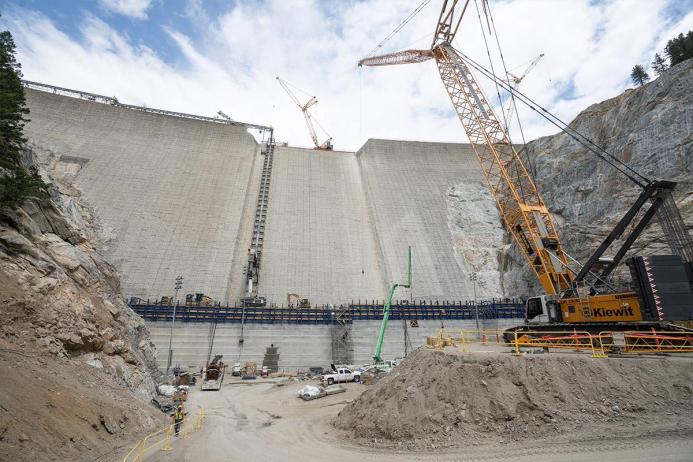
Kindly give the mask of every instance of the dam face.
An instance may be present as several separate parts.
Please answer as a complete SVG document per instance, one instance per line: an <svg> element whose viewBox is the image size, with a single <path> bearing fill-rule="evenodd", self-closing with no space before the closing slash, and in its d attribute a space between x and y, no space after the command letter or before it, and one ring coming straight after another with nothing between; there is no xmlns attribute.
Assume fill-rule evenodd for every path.
<svg viewBox="0 0 693 462"><path fill-rule="evenodd" d="M63 169L75 171L74 183L88 203L95 208L103 228L103 253L121 274L124 295L153 299L172 294L175 277L183 274L185 288L192 292L201 292L221 301L237 299L240 293L229 293L230 281L236 276L240 279L245 252L241 252L242 262L233 261L237 245L245 247L251 238L238 242L242 221L247 215L246 204L252 184L253 164L259 153L259 146L245 128L149 113L27 89L27 104L31 111L25 133L34 149L51 152ZM238 275L231 274L235 262L239 267Z"/></svg>
<svg viewBox="0 0 693 462"><path fill-rule="evenodd" d="M259 281L259 293L273 303L284 304L288 293L296 293L316 304L343 304L353 298L370 299L382 298L387 289L383 277L375 231L369 218L369 207L358 161L354 153L282 147L276 147L275 153L264 245Z"/></svg>
<svg viewBox="0 0 693 462"><path fill-rule="evenodd" d="M245 294L245 267L254 229L262 229L263 241L256 290L270 305L286 306L288 293L299 294L313 305L340 305L386 299L388 285L406 282L407 246L413 247L414 288L396 293L398 299L424 302L473 300L475 294L468 275L483 266L496 281L501 273L493 253L502 249L500 219L490 195L481 193L485 182L470 145L370 139L358 152L321 151L275 145L270 168L266 152L244 126L166 115L27 88L27 104L31 111L25 133L34 152L52 162L54 175L68 176L95 214L97 246L121 274L123 296L153 300L173 295L176 275L185 277L179 300L187 293L204 293L220 304L237 305ZM330 363L329 327L255 325L246 329L246 351L262 350L271 343L287 345L286 366ZM187 365L205 361L208 327L176 325L185 340L176 352ZM355 322L350 334L354 356L367 358L371 353L376 327ZM219 328L218 353L237 354L231 345L238 340L238 324ZM484 261L474 261L481 239L474 236L473 223L489 224L491 240L484 242ZM291 353L294 328L296 338L315 339L311 357ZM160 322L149 322L160 355L167 355L167 336ZM269 190L262 213L264 221L258 226L258 193ZM417 343L434 331L432 322L412 337ZM487 292L476 286L479 297L501 297L498 290Z"/></svg>

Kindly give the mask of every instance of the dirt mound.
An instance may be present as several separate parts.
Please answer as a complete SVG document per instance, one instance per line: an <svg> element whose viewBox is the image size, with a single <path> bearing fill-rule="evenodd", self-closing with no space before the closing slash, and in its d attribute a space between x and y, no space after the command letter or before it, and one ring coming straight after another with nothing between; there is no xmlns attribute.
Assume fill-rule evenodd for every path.
<svg viewBox="0 0 693 462"><path fill-rule="evenodd" d="M595 359L583 354L552 354L515 357L508 354L464 353L421 348L411 354L391 373L342 410L334 422L335 426L370 444L403 445L410 447L446 447L512 439L540 438L570 432L575 435L581 432L592 435L613 435L634 427L669 428L693 427L693 358L619 358Z"/></svg>
<svg viewBox="0 0 693 462"><path fill-rule="evenodd" d="M81 362L62 357L51 357L33 346L21 348L0 340L0 449L0 461L99 461L116 460L115 454L124 453L138 438L163 425L163 414L139 399L115 376L93 366L84 366Z"/></svg>

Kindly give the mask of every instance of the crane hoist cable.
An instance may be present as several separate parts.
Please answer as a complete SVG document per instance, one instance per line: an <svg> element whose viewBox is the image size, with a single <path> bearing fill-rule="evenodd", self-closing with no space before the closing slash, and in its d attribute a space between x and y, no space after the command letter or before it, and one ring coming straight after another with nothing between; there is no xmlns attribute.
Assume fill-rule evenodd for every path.
<svg viewBox="0 0 693 462"><path fill-rule="evenodd" d="M495 71L489 46L487 40L483 22L478 5L478 1L474 0L475 8L481 31L486 52L491 70L495 75ZM495 87L498 103L501 108L500 112L502 117L502 122L507 132L510 124L505 113L502 109L502 100L498 83L496 81ZM491 35L491 26L489 18L490 12L486 4L488 0L481 0L487 26L489 31L489 35ZM507 75L507 69L497 36L496 34L496 42L505 74ZM514 166L516 175L520 176L520 165L516 163ZM523 196L525 195L524 187L522 183L518 183L518 188ZM508 134L508 138L510 138L509 133Z"/></svg>
<svg viewBox="0 0 693 462"><path fill-rule="evenodd" d="M497 48L503 68L505 77L509 75L507 67L497 31L495 25L488 0L481 0L483 5L489 31L494 37ZM525 151L525 155L524 157L528 164L531 171L536 171L526 150L526 139L525 139L520 118L514 105L515 101L513 95L510 93L512 103L514 108L522 140L522 144L525 148L519 152L520 156ZM503 115L503 119L506 126L506 131L509 131L511 112ZM520 168L516 165L516 169ZM537 62L535 61L532 66Z"/></svg>
<svg viewBox="0 0 693 462"><path fill-rule="evenodd" d="M489 20L500 56L504 71L506 76L509 76L509 71L507 68L501 46L499 37L488 0L483 0L485 7L485 11L487 14L487 20ZM510 99L511 108L506 116L506 119L511 118L514 111L523 146L527 146L527 143L519 114L517 108L514 94L510 92ZM529 65L522 76L518 79L521 80L536 65L543 55L544 54L540 54L539 57L535 58ZM526 154L524 157L528 164L531 172L536 173L536 169L530 157ZM509 130L510 121L507 121L506 130ZM516 84L519 85L519 80Z"/></svg>
<svg viewBox="0 0 693 462"><path fill-rule="evenodd" d="M573 128L543 107L535 102L508 83L496 76L490 56L483 26L476 0L474 0L488 56L490 64L490 70L484 68L478 62L476 64L484 70L476 68L495 83L497 91L499 85L510 93L511 98L517 97L521 101L583 146L613 167L639 186L643 187L651 181L613 155ZM504 70L507 76L507 70L492 14L487 0L481 0L489 31L493 30L500 57ZM470 64L476 63L458 49L462 56L471 61ZM521 136L525 145L526 143L522 129L520 124ZM636 180L635 175L646 183ZM609 157L613 163L608 160L603 156ZM519 114L517 114L518 123L520 123ZM508 124L503 113L504 122ZM533 106L537 107L540 111L536 110ZM518 97L526 98L526 101ZM630 171L633 175L626 172Z"/></svg>
<svg viewBox="0 0 693 462"><path fill-rule="evenodd" d="M494 69L485 35L483 22L480 16L476 0L474 0L490 65L490 70L463 53L457 50L473 67L495 83L497 91L499 86L509 92L511 98L519 100L569 136L577 142L642 188L652 181L629 166L584 135L571 127L562 120L505 81L497 76ZM481 0L489 29L493 31L504 69L507 76L507 71L490 7L486 7L488 0ZM523 144L526 143L519 116L516 112ZM508 124L504 114L503 114L504 123Z"/></svg>
<svg viewBox="0 0 693 462"><path fill-rule="evenodd" d="M509 106L507 110L503 110L503 103L500 94L499 87L496 83L496 91L499 101L500 111L506 131L509 131L513 112L515 113L523 147L527 144L519 114L516 108L516 102L513 94L509 92ZM480 0L489 34L494 36L497 50L504 73L507 77L511 76L507 67L491 10L488 0ZM484 43L492 72L495 74L495 70L493 64L484 28L484 24L479 11L477 0L474 0L478 19L481 32L484 39ZM531 171L535 171L534 165L524 149L518 154L524 153L524 159L527 163ZM535 58L525 73L535 66L539 58ZM519 169L518 164L514 168Z"/></svg>
<svg viewBox="0 0 693 462"><path fill-rule="evenodd" d="M542 106L517 89L512 88L505 80L497 76L488 69L464 53L459 50L456 50L472 67L486 77L496 82L499 86L503 87L506 91L510 92L520 101L542 117L565 133L588 150L620 172L637 185L643 188L652 181L638 172L613 155L584 135L570 126L565 122Z"/></svg>
<svg viewBox="0 0 693 462"><path fill-rule="evenodd" d="M483 26L483 22L481 16L477 0L474 0L474 3L479 23L481 27L481 31L486 53L491 70L495 75L495 71L489 47L487 42L486 33ZM502 99L500 93L499 85L496 82L495 87L499 105L502 107ZM508 126L508 122L505 119L505 114L501 110L501 114L503 118L503 122L506 127ZM487 23L488 21L488 15L487 17ZM490 30L490 24L489 26L489 32ZM482 0L483 4L484 0Z"/></svg>
<svg viewBox="0 0 693 462"><path fill-rule="evenodd" d="M432 0L423 0L403 21L378 44L374 49L369 52L367 56L371 56L372 55L383 47L383 45L403 29L419 12L425 8L425 6Z"/></svg>

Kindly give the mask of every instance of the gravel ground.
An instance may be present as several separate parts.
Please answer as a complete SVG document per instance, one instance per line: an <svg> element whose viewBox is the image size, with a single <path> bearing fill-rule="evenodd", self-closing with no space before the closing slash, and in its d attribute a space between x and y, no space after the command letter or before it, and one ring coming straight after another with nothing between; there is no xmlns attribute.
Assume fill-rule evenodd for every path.
<svg viewBox="0 0 693 462"><path fill-rule="evenodd" d="M353 431L334 428L341 410L366 402L363 397L385 389L385 380L374 386L347 383L345 393L305 402L296 397L296 393L306 382L287 382L283 379L259 379L253 383L227 381L219 392L193 391L187 408L192 414L202 405L208 416L202 429L189 438L174 441L172 452L160 452L155 446L147 461L242 461L246 460L267 461L317 459L328 461L435 461L440 460L483 461L508 460L534 462L600 460L631 462L638 461L690 461L693 453L693 433L687 417L682 416L684 409L689 409L691 402L675 406L665 398L654 396L648 398L678 411L667 423L631 426L630 420L619 423L607 412L602 425L584 424L582 429L558 434L533 435L516 439L497 435L485 440L472 438L463 432L455 435L456 444L450 447L439 445L411 448L406 443L375 441L371 438L354 438ZM668 389L666 383L651 391L655 396ZM590 413L599 412L601 400L590 406ZM675 363L679 360L670 358L664 361ZM398 391L391 388L393 399Z"/></svg>

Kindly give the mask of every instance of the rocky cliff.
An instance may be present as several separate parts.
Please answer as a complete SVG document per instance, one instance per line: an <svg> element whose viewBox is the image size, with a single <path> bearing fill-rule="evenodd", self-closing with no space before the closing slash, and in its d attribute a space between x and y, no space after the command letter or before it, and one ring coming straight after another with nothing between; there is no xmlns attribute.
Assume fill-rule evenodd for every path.
<svg viewBox="0 0 693 462"><path fill-rule="evenodd" d="M42 204L30 202L18 210L0 212L0 313L3 317L0 338L0 460L96 460L99 455L129 442L157 424L161 417L148 402L154 392L157 374L153 348L144 324L122 300L116 271L100 255L88 238L91 217L86 206L67 182L49 174L51 158L34 159L29 151L27 160L38 165L49 186L51 200Z"/></svg>
<svg viewBox="0 0 693 462"><path fill-rule="evenodd" d="M589 107L578 115L569 125L648 178L678 181L675 197L689 232L693 229L693 90L693 60L688 60L664 72L662 76L643 86L628 90L618 96ZM637 186L620 173L565 134L560 133L530 142L528 148L530 167L547 205L555 217L563 244L570 255L584 262L634 202L640 192ZM504 279L506 295L530 294L539 290L522 257L514 247L504 257L506 261ZM652 224L635 243L631 254L671 253L659 226L654 219ZM620 277L623 281L627 276L621 271Z"/></svg>

